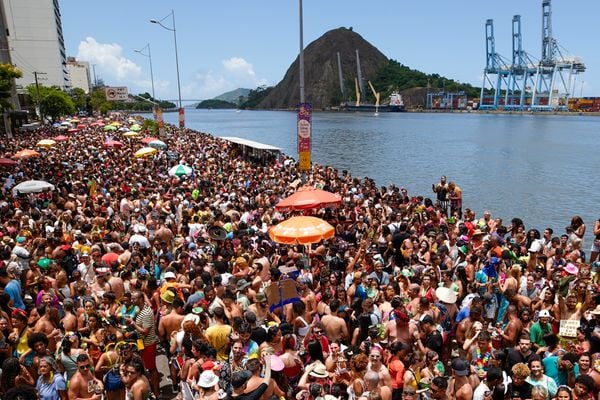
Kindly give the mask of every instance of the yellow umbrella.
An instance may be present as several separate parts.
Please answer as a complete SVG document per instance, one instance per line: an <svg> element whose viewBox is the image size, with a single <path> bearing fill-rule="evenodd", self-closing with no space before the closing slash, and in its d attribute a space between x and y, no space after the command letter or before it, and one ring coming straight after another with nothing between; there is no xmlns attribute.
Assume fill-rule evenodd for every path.
<svg viewBox="0 0 600 400"><path fill-rule="evenodd" d="M122 125L120 122L115 121L110 124L111 125L118 127Z"/></svg>
<svg viewBox="0 0 600 400"><path fill-rule="evenodd" d="M134 153L134 156L137 158L141 158L146 157L152 155L157 152L157 149L150 147L144 147Z"/></svg>
<svg viewBox="0 0 600 400"><path fill-rule="evenodd" d="M43 139L37 142L37 146L50 147L55 145L56 143L56 141L51 139Z"/></svg>
<svg viewBox="0 0 600 400"><path fill-rule="evenodd" d="M142 135L138 132L128 131L123 134L124 137L136 137Z"/></svg>

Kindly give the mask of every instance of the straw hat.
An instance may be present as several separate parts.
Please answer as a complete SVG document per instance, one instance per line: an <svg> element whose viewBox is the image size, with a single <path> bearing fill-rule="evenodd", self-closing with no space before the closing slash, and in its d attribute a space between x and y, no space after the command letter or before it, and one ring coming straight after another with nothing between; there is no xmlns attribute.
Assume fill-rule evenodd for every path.
<svg viewBox="0 0 600 400"><path fill-rule="evenodd" d="M321 362L317 363L309 374L311 376L318 378L326 378L329 376L326 367Z"/></svg>

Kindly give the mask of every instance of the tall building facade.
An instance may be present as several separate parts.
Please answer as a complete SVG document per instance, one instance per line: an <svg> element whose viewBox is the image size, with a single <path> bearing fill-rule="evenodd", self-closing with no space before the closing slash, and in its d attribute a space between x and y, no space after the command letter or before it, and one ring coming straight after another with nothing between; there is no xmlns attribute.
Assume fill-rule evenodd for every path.
<svg viewBox="0 0 600 400"><path fill-rule="evenodd" d="M27 85L35 83L37 77L39 84L45 86L56 86L69 91L71 87L67 65L65 48L62 30L61 17L58 0L0 0L3 4L4 11L6 16L8 46L13 64L23 72L23 77L16 81L18 91L23 91Z"/></svg>
<svg viewBox="0 0 600 400"><path fill-rule="evenodd" d="M69 75L72 88L79 88L83 89L86 94L89 93L92 87L90 69L89 62L85 61L79 61L72 57L67 57L67 68Z"/></svg>

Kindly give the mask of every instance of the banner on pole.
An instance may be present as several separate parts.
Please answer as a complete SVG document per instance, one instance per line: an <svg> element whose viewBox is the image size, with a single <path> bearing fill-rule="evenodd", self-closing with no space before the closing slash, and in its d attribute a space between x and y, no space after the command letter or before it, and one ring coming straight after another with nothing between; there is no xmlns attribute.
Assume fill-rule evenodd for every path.
<svg viewBox="0 0 600 400"><path fill-rule="evenodd" d="M310 170L311 160L311 146L312 124L312 105L309 103L300 103L298 107L297 126L297 136L299 160L300 171L306 171Z"/></svg>
<svg viewBox="0 0 600 400"><path fill-rule="evenodd" d="M185 126L185 112L183 107L179 108L179 126L180 128L184 128Z"/></svg>

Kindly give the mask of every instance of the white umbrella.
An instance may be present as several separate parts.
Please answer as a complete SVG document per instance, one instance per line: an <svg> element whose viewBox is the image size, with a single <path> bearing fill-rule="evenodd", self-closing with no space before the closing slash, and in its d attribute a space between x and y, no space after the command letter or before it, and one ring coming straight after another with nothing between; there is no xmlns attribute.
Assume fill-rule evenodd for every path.
<svg viewBox="0 0 600 400"><path fill-rule="evenodd" d="M150 142L149 141L148 146L159 149L165 149L167 148L167 144L160 140L154 140Z"/></svg>
<svg viewBox="0 0 600 400"><path fill-rule="evenodd" d="M191 175L193 171L193 169L192 168L188 166L183 164L179 164L171 168L167 173L171 176L175 176L180 177L186 175Z"/></svg>
<svg viewBox="0 0 600 400"><path fill-rule="evenodd" d="M34 180L25 181L20 183L12 188L13 195L16 195L18 193L37 193L41 192L45 190L54 190L55 186L52 184L45 181Z"/></svg>

